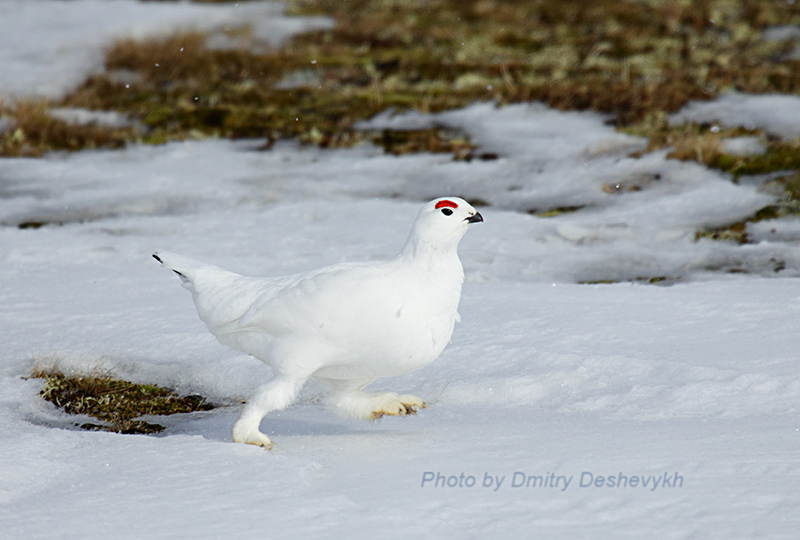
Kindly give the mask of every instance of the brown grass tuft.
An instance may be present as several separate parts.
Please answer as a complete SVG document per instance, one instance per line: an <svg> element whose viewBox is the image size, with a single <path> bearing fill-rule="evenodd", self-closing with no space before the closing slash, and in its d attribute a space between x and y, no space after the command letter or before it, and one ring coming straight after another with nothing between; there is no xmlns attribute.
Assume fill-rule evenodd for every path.
<svg viewBox="0 0 800 540"><path fill-rule="evenodd" d="M8 118L11 122L10 128L0 136L0 155L37 157L48 151L57 150L74 150L103 147L108 148L119 148L134 136L134 130L130 128L111 128L94 125L72 125L49 115L50 106L44 101L19 101L12 106L0 104L0 115Z"/></svg>

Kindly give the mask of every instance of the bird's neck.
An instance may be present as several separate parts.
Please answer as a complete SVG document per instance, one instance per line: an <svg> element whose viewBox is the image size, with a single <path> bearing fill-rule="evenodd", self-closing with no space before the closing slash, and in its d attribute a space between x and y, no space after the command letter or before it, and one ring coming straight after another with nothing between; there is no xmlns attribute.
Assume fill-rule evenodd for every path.
<svg viewBox="0 0 800 540"><path fill-rule="evenodd" d="M447 269L452 269L459 272L463 272L457 251L457 243L447 244L428 242L417 236L413 236L409 238L399 256L406 264L411 264L432 270L441 271Z"/></svg>

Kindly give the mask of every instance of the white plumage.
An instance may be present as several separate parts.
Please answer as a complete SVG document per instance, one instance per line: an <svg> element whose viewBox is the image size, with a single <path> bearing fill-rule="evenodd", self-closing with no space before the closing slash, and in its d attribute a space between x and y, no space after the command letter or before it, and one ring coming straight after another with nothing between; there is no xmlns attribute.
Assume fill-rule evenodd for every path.
<svg viewBox="0 0 800 540"><path fill-rule="evenodd" d="M433 200L421 208L406 243L397 257L386 262L348 263L326 267L309 273L280 278L257 278L244 276L179 255L158 250L153 257L180 276L184 286L191 292L200 318L221 343L260 359L272 367L274 376L245 406L233 429L233 440L271 448L271 440L258 429L265 414L290 406L309 377L319 381L325 389L325 404L343 416L368 419L389 415L404 416L426 406L419 397L389 393L363 393L361 389L378 378L405 374L425 366L437 358L449 341L456 321L464 274L457 252L457 245L471 223L484 220L465 200L450 197Z"/></svg>

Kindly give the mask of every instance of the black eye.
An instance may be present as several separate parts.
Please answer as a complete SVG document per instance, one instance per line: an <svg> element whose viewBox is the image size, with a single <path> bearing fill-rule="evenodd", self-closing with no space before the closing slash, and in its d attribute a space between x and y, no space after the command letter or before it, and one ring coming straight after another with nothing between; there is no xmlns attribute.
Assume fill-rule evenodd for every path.
<svg viewBox="0 0 800 540"><path fill-rule="evenodd" d="M449 216L453 214L453 211L449 208L442 208L441 211L444 215Z"/></svg>

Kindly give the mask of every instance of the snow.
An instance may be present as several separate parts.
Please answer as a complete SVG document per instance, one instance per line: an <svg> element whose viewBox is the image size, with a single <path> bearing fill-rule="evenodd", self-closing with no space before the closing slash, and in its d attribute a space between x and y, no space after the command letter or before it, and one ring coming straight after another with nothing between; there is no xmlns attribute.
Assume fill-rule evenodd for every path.
<svg viewBox="0 0 800 540"><path fill-rule="evenodd" d="M800 219L794 217L792 218L785 218L778 220L770 220L748 224L747 232L754 242L800 242Z"/></svg>
<svg viewBox="0 0 800 540"><path fill-rule="evenodd" d="M444 537L488 530L521 539L532 526L547 536L611 537L649 533L665 537L755 535L789 539L797 527L797 385L794 353L800 284L795 280L739 280L659 288L630 285L592 286L494 282L468 284L461 310L464 319L444 357L427 369L379 386L416 392L436 404L416 417L372 425L340 420L307 401L264 423L280 447L271 453L228 442L238 406L178 421L160 439L43 428L56 413L36 401L37 383L8 375L3 380L2 441L4 468L2 522L12 538L38 537L58 526L64 538L109 535L120 538L257 534L266 526L274 536L327 536L331 534ZM46 285L39 294L58 301L20 308L30 294L4 295L4 325L18 330L11 342L23 349L35 344L32 335L45 335L41 342L85 351L90 345L126 359L149 381L160 371L208 394L245 392L264 369L208 340L183 290L143 257L139 264L66 265L60 278L71 286ZM683 487L652 491L576 487L583 471L599 475L683 475ZM483 477L486 473L508 477L501 490L420 487L425 472ZM516 473L575 475L575 486L567 490L510 488L511 476ZM385 205L368 201L339 208L363 223ZM26 265L35 275L10 282L11 290L41 282L42 265Z"/></svg>
<svg viewBox="0 0 800 540"><path fill-rule="evenodd" d="M762 34L766 41L780 42L781 41L797 40L800 36L800 27L789 25L778 25L780 26L769 27L764 30ZM788 60L797 60L800 56L800 46L784 56Z"/></svg>
<svg viewBox="0 0 800 540"><path fill-rule="evenodd" d="M775 199L760 188L766 178L731 178L696 164L667 159L667 150L631 157L645 142L613 131L601 114L556 112L538 104L504 107L480 104L438 115L383 115L365 124L375 129L443 125L463 130L496 160L453 161L449 155L388 156L370 145L332 152L280 141L269 151L257 151L260 141L196 141L47 156L41 159L0 159L0 328L4 329L0 374L0 527L4 538L206 538L263 536L273 538L444 538L473 537L530 538L795 538L800 524L797 340L800 311L800 223L788 218L748 225L749 245L695 240L695 230L739 221ZM316 404L316 388L307 388L296 406L265 418L262 429L278 444L272 452L231 442L230 428L253 389L270 376L266 365L218 345L196 316L189 294L149 256L154 248L170 249L250 275L282 275L343 261L387 258L399 251L422 201L441 195L461 195L490 202L459 248L467 275L454 341L433 365L404 377L379 381L373 388L416 393L432 405L417 416L371 424L339 419ZM157 420L169 428L159 437L79 431L76 422L37 397L43 382L25 378L36 362L83 372L102 369L133 380L204 394L223 406L213 411ZM723 95L714 119L731 126L743 121L773 131L776 119L762 96L738 96L735 109ZM40 22L16 23L48 29L50 7L72 22L89 2L7 2ZM97 32L69 33L76 49L87 50L108 39L123 17L96 1ZM161 24L155 15L175 8L175 21L211 5L118 2L123 9L140 10L143 33ZM647 487L580 487L588 477L651 477ZM562 477L556 487L514 487L521 476ZM545 219L527 212L583 205L581 209ZM704 112L692 104L680 121L704 121ZM23 51L46 46L17 32ZM800 108L788 99L780 115L792 119ZM643 285L652 277L665 277L671 286ZM606 280L624 282L610 285L578 284Z"/></svg>
<svg viewBox="0 0 800 540"><path fill-rule="evenodd" d="M760 155L766 153L766 148L760 138L755 136L748 136L744 137L739 137L727 138L720 141L722 150L726 154L742 156Z"/></svg>
<svg viewBox="0 0 800 540"><path fill-rule="evenodd" d="M762 33L765 40L774 42L785 41L800 38L800 28L790 25L778 25L780 26L767 27Z"/></svg>
<svg viewBox="0 0 800 540"><path fill-rule="evenodd" d="M14 126L14 121L8 118L4 117L0 117L0 136L1 136Z"/></svg>
<svg viewBox="0 0 800 540"><path fill-rule="evenodd" d="M719 122L730 127L744 127L748 129L760 128L770 133L787 139L800 136L800 97L788 95L767 95L753 96L734 91L729 91L713 101L694 101L670 117L670 124L681 124L690 122L701 123Z"/></svg>
<svg viewBox="0 0 800 540"><path fill-rule="evenodd" d="M49 111L50 115L69 124L78 125L94 125L112 128L124 128L131 126L131 120L124 115L113 111L92 111L84 109L74 108L54 108Z"/></svg>
<svg viewBox="0 0 800 540"><path fill-rule="evenodd" d="M4 185L0 190L0 223L14 225L32 222L74 223L95 221L110 217L189 215L215 210L245 208L254 213L282 202L308 200L346 201L397 196L419 202L449 193L490 202L504 233L500 239L476 229L475 236L487 243L472 267L472 277L541 281L619 281L667 277L671 280L701 279L709 270L725 269L773 276L778 262L783 276L800 276L796 244L768 242L746 246L694 241L697 229L722 226L741 220L774 201L775 196L761 191L757 182L732 183L727 175L693 163L667 159L668 150L629 158L644 142L615 132L600 115L556 112L536 104L496 108L489 103L435 116L434 121L465 129L485 150L501 154L495 161L454 162L449 154L392 157L371 146L334 151L298 147L295 143L280 143L268 152L255 151L260 141L209 141L173 143L161 146L133 146L121 151L94 151L68 155L54 154L43 159L15 159L4 163ZM545 219L525 214L566 207L585 207L579 211ZM407 223L395 223L405 236Z"/></svg>

